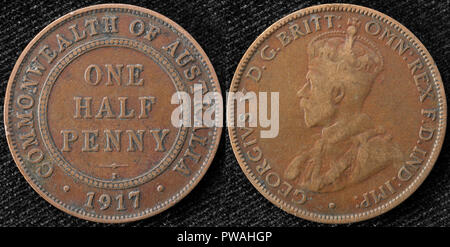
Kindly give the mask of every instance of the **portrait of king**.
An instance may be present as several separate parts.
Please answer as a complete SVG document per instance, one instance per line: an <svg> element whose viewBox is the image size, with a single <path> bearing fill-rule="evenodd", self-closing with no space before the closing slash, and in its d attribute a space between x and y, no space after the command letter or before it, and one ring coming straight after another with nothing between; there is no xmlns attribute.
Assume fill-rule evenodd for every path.
<svg viewBox="0 0 450 247"><path fill-rule="evenodd" d="M294 181L299 187L312 192L331 192L341 190L348 186L362 182L389 166L400 167L405 158L396 143L392 141L392 136L381 126L377 126L371 119L369 115L363 112L363 106L366 98L370 96L371 88L383 69L383 58L375 46L367 39L358 35L359 21L355 19L350 19L346 31L333 31L320 34L311 41L307 47L308 63L308 70L305 78L298 82L301 88L297 93L299 104L304 116L302 120L307 128L320 128L320 135L312 146L297 154L290 162L284 172L284 177L289 180Z"/></svg>

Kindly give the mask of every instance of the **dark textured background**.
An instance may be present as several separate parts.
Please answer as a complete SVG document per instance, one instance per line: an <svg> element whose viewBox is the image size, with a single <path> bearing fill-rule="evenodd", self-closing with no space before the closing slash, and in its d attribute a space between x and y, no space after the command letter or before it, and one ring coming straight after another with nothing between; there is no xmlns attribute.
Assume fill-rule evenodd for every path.
<svg viewBox="0 0 450 247"><path fill-rule="evenodd" d="M277 20L296 10L329 1L189 1L172 1L124 1L123 2L151 9L168 17L180 25L196 39L209 57L216 71L223 93L228 90L232 77L241 57L256 37ZM307 221L286 213L269 202L251 185L241 170L233 154L226 129L224 129L219 149L209 170L195 189L185 198L173 207L158 215L136 222L113 226L328 226ZM15 165L6 143L3 124L3 107L1 106L0 142L0 226L108 226L108 225L85 221L69 215L52 206L39 196L27 183ZM0 94L2 106L8 79L15 63L23 49L39 31L59 17L79 8L106 2L102 1L62 1L53 3L33 1L9 1L1 0L0 11ZM349 1L347 2L372 8L388 15L403 24L417 36L428 49L438 66L447 92L450 92L450 72L449 67L450 47L450 1L367 1ZM403 203L383 215L370 220L343 226L450 226L450 191L449 142L447 137L440 156L428 177L419 189Z"/></svg>

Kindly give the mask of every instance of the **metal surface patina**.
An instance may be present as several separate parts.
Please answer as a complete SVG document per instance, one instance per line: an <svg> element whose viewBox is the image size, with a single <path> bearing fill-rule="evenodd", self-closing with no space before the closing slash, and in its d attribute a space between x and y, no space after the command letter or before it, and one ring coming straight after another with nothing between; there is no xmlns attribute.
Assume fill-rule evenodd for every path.
<svg viewBox="0 0 450 247"><path fill-rule="evenodd" d="M25 49L16 64L9 80L5 103L5 123L7 139L16 164L30 185L47 201L67 213L88 220L113 223L133 221L155 215L178 202L192 190L206 172L216 151L221 133L221 127L191 127L187 125L174 127L171 116L179 105L172 103L174 93L183 92L190 96L194 94L194 83L202 85L203 92L220 92L217 77L209 60L199 45L185 30L169 19L153 11L130 5L112 4L92 6L74 11L53 22L38 34Z"/></svg>
<svg viewBox="0 0 450 247"><path fill-rule="evenodd" d="M228 99L228 124L234 123L235 127L228 127L233 149L243 171L254 186L270 201L285 211L308 220L327 223L345 223L365 220L379 215L393 208L413 193L429 174L439 154L445 134L447 109L444 90L440 75L430 54L417 38L401 24L389 17L374 10L359 6L343 4L328 4L306 8L282 18L262 33L246 52L237 69L231 85L230 92L245 94L251 92L279 93L279 133L274 138L260 138L260 132L266 128L249 126L252 117L238 117L248 121L245 127L236 126L238 118L234 100Z"/></svg>

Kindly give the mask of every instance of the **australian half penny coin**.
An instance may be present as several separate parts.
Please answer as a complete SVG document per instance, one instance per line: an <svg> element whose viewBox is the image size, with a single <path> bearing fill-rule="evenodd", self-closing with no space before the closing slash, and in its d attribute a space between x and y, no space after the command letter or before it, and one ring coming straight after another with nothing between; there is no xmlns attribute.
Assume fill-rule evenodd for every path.
<svg viewBox="0 0 450 247"><path fill-rule="evenodd" d="M176 112L192 112L193 104L179 104L181 96L188 100L194 93L194 88L201 88L203 96L210 91L220 95L220 89L215 72L204 51L184 29L166 17L153 11L136 6L117 4L107 4L88 7L71 12L50 24L33 39L20 56L9 79L4 109L7 140L17 166L30 185L46 200L61 210L75 216L92 221L114 223L138 220L157 214L178 202L191 191L207 171L218 146L221 130L219 125L201 126L173 121Z"/></svg>
<svg viewBox="0 0 450 247"><path fill-rule="evenodd" d="M308 220L327 223L344 223L365 220L379 215L398 205L413 193L429 174L439 154L445 134L447 110L445 94L440 74L430 54L418 39L404 26L386 15L368 8L344 4L327 4L307 8L293 13L276 22L261 34L247 51L238 66L231 85L227 116L232 147L242 169L253 185L270 201L285 211Z"/></svg>

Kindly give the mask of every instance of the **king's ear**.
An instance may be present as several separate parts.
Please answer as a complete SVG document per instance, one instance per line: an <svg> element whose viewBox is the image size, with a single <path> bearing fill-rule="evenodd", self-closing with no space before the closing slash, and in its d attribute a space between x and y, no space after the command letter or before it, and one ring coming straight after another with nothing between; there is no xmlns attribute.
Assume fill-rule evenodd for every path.
<svg viewBox="0 0 450 247"><path fill-rule="evenodd" d="M338 104L343 100L345 93L345 88L341 85L334 85L332 89L332 99L334 104Z"/></svg>

